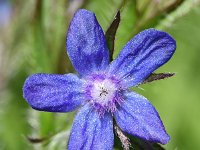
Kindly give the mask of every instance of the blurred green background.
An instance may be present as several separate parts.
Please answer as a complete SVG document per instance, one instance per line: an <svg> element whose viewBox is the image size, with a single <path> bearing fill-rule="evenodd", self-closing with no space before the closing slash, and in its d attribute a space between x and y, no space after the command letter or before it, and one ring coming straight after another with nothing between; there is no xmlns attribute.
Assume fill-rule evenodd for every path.
<svg viewBox="0 0 200 150"><path fill-rule="evenodd" d="M155 28L166 31L172 35L177 42L177 51L170 61L155 72L175 72L177 76L164 80L162 80L143 85L137 91L147 97L156 108L160 115L163 121L167 131L171 137L171 141L163 147L172 150L196 150L200 149L200 53L200 0L127 0L123 1L117 0L61 0L57 1L53 0L0 0L0 150L59 150L66 149L69 134L75 112L63 114L40 112L31 109L22 96L22 89L24 81L30 74L42 72L45 73L58 73L63 74L74 71L67 56L65 48L65 42L68 25L75 11L80 8L84 8L95 12L96 16L102 27L106 32L118 9L121 9L121 22L118 29L116 37L114 57L116 57L123 45L137 33L142 30L148 28Z"/></svg>

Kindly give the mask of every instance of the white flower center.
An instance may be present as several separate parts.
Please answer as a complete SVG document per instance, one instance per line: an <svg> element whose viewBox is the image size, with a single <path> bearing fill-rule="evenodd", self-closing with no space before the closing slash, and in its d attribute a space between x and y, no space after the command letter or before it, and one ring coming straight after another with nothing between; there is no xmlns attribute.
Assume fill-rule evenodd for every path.
<svg viewBox="0 0 200 150"><path fill-rule="evenodd" d="M91 95L93 98L93 100L97 103L99 103L103 105L109 104L107 103L112 100L115 95L115 93L117 89L116 85L109 80L107 79L106 79L102 81L95 81L95 83L93 85L92 92L91 90Z"/></svg>
<svg viewBox="0 0 200 150"><path fill-rule="evenodd" d="M84 88L86 99L91 105L92 107L96 109L100 116L103 116L105 112L109 112L114 113L117 109L118 105L123 102L123 94L124 88L123 86L118 79L113 76L108 76L104 74L92 74L92 75L87 77L85 80L85 84Z"/></svg>

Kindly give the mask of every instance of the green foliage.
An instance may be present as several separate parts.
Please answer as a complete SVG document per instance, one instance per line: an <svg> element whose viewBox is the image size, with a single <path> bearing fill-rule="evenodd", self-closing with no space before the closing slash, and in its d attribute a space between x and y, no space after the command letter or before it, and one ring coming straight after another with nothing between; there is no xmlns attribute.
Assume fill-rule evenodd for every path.
<svg viewBox="0 0 200 150"><path fill-rule="evenodd" d="M33 73L43 72L48 73L63 73L72 72L73 69L65 52L65 43L67 30L70 20L73 16L72 1L61 0L56 2L52 0L18 1L12 0L13 14L12 18L7 26L0 29L0 52L3 52L0 58L0 101L0 149L5 150L21 150L25 149L50 150L56 150L65 149L67 142L71 126L75 113L62 114L39 112L31 109L24 100L22 94L22 86L27 76ZM199 91L200 87L200 66L199 52L200 48L199 40L200 38L200 0L187 0L183 1L177 0L164 1L138 0L126 0L122 1L114 0L82 0L80 4L77 3L75 9L81 8L85 8L95 12L96 16L104 31L106 32L119 8L121 12L121 20L116 35L114 57L115 58L125 44L137 33L145 28L154 28L161 29L170 33L177 40L177 50L171 61L156 72L175 72L176 76L165 80L153 82L149 84L142 85L138 88L133 89L144 95L151 101L158 111L171 138L171 142L164 147L167 149L200 149L199 143L200 125L199 117L200 111ZM121 149L121 144L115 139L116 149ZM35 143L30 141L37 138L38 142Z"/></svg>

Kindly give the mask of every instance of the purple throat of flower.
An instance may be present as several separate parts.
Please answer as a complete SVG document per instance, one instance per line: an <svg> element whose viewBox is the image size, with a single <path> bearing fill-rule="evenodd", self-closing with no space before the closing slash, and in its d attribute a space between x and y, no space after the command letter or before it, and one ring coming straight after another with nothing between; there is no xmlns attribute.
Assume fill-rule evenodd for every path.
<svg viewBox="0 0 200 150"><path fill-rule="evenodd" d="M83 91L85 91L86 101L92 105L95 110L96 110L100 117L104 117L102 116L106 113L104 112L109 112L113 114L117 109L118 106L124 101L123 92L127 89L119 79L112 75L108 75L103 73L98 73L90 75L83 79L84 81Z"/></svg>

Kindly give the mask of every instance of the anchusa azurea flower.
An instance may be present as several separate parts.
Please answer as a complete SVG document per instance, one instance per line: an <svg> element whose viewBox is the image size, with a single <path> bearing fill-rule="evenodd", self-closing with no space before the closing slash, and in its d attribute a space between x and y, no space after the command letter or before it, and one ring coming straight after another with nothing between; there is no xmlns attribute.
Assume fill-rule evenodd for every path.
<svg viewBox="0 0 200 150"><path fill-rule="evenodd" d="M109 53L103 31L93 13L87 10L81 9L75 13L69 28L66 42L68 55L78 75L72 74L59 75L57 74L35 74L30 76L25 82L23 89L24 97L33 109L42 111L55 112L69 112L79 108L79 110L74 120L68 144L68 150L75 150L89 149L94 150L111 150L114 144L113 117L117 124L124 132L148 141L164 144L168 143L170 138L165 130L162 122L157 112L147 99L128 88L136 86L144 81L151 73L170 59L176 48L176 43L171 36L164 32L153 29L148 29L139 33L124 46L117 58L110 63L109 57Z"/></svg>

